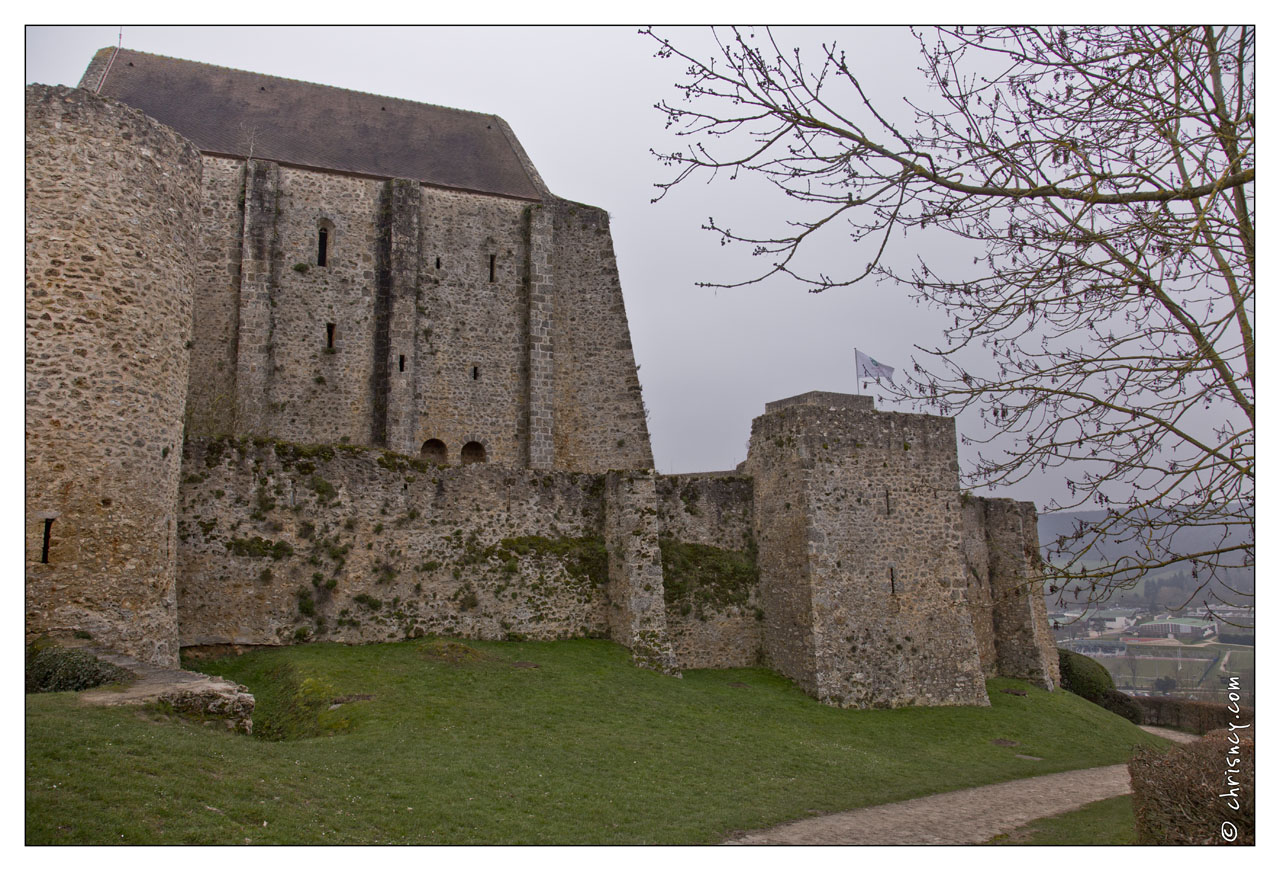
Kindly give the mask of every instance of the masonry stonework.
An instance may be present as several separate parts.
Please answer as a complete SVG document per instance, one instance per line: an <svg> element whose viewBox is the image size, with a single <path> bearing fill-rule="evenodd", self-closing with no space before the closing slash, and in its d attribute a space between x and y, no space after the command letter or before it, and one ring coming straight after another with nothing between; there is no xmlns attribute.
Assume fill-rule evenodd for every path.
<svg viewBox="0 0 1280 871"><path fill-rule="evenodd" d="M987 704L983 676L1007 675L1055 687L1056 659L1038 589L1034 507L1026 503L968 498L959 492L953 420L874 411L869 398L816 392L771 403L753 425L748 461L739 472L657 476L606 211L554 197L501 118L107 48L96 56L79 88L28 89L27 414L27 636L87 630L99 644L160 665L174 665L179 647L373 642L432 634L491 639L611 638L630 649L636 664L676 676L682 669L770 666L830 705Z"/></svg>
<svg viewBox="0 0 1280 871"><path fill-rule="evenodd" d="M1056 687L1060 680L1056 649L1049 629L1045 604L1039 580L1039 545L1034 504L1006 499L975 499L972 519L966 516L966 538L973 543L966 556L973 551L982 555L969 566L970 574L976 574L986 565L985 599L976 609L981 613L973 619L975 626L991 625L992 646L995 658L993 671L1000 675L1025 680L1048 689Z"/></svg>
<svg viewBox="0 0 1280 871"><path fill-rule="evenodd" d="M605 587L608 578L602 533L604 488L598 478L563 472L538 472L483 463L448 469L388 452L348 446L302 446L264 439L188 440L181 495L182 524L178 539L182 645L281 645L309 639L357 643L441 634L496 640L608 636Z"/></svg>
<svg viewBox="0 0 1280 871"><path fill-rule="evenodd" d="M178 653L175 559L177 505L192 312L194 229L199 219L200 154L188 141L134 109L79 89L33 86L26 91L27 280L26 285L26 606L28 633L81 629L124 653L162 664L176 665Z"/></svg>
<svg viewBox="0 0 1280 871"><path fill-rule="evenodd" d="M814 393L790 402L771 404L766 414L754 422L747 469L757 474L756 511L762 578L769 613L769 593L785 602L785 618L801 623L766 628L766 639L777 645L780 668L820 698L841 706L888 707L916 704L987 704L977 646L964 595L960 505L954 424L952 419L873 411L870 398Z"/></svg>
<svg viewBox="0 0 1280 871"><path fill-rule="evenodd" d="M728 473L658 476L657 491L667 629L678 665L685 669L746 667L764 664L763 630L765 613L761 605L753 520L753 481L746 475Z"/></svg>

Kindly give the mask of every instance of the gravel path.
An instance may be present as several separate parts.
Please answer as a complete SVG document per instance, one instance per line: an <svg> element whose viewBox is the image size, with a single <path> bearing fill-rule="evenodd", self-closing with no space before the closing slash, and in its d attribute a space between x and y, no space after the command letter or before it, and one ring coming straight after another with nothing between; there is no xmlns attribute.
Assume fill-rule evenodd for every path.
<svg viewBox="0 0 1280 871"><path fill-rule="evenodd" d="M1039 818L1065 813L1092 802L1128 793L1131 788L1126 764L1121 764L1034 777L950 792L793 822L769 829L746 833L725 843L737 845L943 845L978 844ZM1155 727L1144 727L1147 731L1180 742L1194 741L1197 736Z"/></svg>

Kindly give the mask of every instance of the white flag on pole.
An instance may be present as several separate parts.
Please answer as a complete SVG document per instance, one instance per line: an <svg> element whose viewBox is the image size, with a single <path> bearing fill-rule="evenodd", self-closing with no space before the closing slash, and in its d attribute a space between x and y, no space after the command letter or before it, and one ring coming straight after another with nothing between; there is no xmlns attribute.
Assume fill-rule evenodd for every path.
<svg viewBox="0 0 1280 871"><path fill-rule="evenodd" d="M858 378L875 379L884 378L892 383L893 368L885 365L855 348L855 355L857 374Z"/></svg>

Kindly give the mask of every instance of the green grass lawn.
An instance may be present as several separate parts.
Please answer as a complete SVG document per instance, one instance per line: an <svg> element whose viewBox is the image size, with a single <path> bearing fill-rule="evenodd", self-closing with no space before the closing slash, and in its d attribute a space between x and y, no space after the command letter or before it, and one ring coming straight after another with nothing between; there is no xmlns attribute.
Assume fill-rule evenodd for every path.
<svg viewBox="0 0 1280 871"><path fill-rule="evenodd" d="M26 830L28 843L373 844L705 843L782 821L1044 773L1124 762L1134 744L1164 742L1067 691L1048 693L1003 678L989 682L992 707L917 708L876 711L839 710L816 703L786 680L764 669L690 671L680 680L632 667L627 650L607 642L467 643L479 655L448 662L441 642L419 641L355 647L318 644L266 650L201 666L249 686L257 694L256 731L317 737L272 741L236 735L148 710L88 708L70 693L26 696ZM373 696L328 710L330 698L356 694ZM309 697L320 699L319 714L298 704ZM1026 689L1026 697L1003 693L1000 688ZM539 668L513 668L516 661L536 662Z"/></svg>
<svg viewBox="0 0 1280 871"><path fill-rule="evenodd" d="M1071 812L1035 820L1011 833L1000 835L987 843L995 845L1132 845L1138 843L1131 795L1124 795L1091 803Z"/></svg>

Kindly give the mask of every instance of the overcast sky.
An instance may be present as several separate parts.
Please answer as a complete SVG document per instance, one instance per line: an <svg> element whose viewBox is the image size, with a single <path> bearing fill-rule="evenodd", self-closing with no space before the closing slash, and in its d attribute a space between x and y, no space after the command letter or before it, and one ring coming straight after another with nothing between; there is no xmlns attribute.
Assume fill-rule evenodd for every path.
<svg viewBox="0 0 1280 871"><path fill-rule="evenodd" d="M815 295L784 281L735 291L698 288L695 283L746 278L754 265L746 249L722 246L699 226L712 215L738 229L769 225L788 204L749 179L682 186L656 205L654 184L670 174L648 151L687 147L670 136L654 103L677 97L672 85L683 70L678 63L654 58L654 43L631 28L546 27L300 28L125 26L123 47L279 76L500 115L508 121L553 193L609 210L657 468L665 473L730 469L745 458L751 420L763 412L765 402L811 390L855 392L854 346L893 367L907 367L912 345L940 341L941 315L922 311L895 286L871 284ZM905 89L919 85L913 42L901 28L783 29L779 36L789 40L838 39L884 101L899 104ZM96 49L116 44L120 29L113 27L28 27L26 82L75 85ZM702 29L663 28L681 48L710 45ZM849 252L835 245L819 252L835 273L849 260ZM898 262L930 239L899 240ZM1042 503L1044 494L1028 487L1004 494Z"/></svg>

